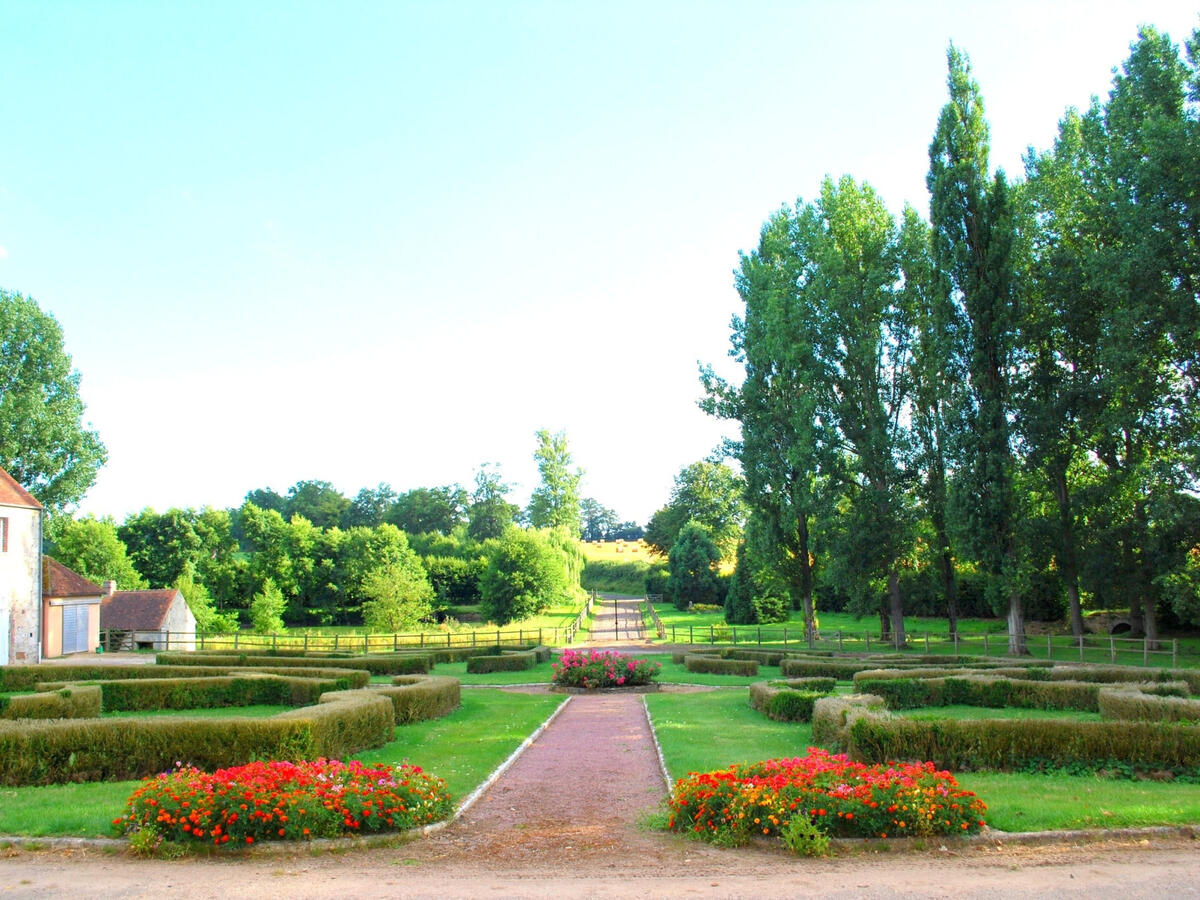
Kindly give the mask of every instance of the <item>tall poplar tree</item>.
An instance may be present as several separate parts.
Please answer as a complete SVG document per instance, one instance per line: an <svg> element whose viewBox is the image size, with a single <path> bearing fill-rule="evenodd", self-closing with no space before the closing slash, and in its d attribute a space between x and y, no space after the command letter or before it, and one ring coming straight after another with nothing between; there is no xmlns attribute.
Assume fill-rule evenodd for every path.
<svg viewBox="0 0 1200 900"><path fill-rule="evenodd" d="M961 441L963 516L967 533L988 579L989 596L998 607L1006 595L1010 654L1026 653L1016 525L1017 506L1013 486L1013 459L1009 430L1009 366L1012 361L1015 319L1015 299L1012 263L1013 224L1008 184L1002 172L989 174L989 133L980 92L965 55L951 45L947 53L949 102L943 107L930 149L930 169L926 180L930 192L933 259L957 309L957 347L970 386Z"/></svg>

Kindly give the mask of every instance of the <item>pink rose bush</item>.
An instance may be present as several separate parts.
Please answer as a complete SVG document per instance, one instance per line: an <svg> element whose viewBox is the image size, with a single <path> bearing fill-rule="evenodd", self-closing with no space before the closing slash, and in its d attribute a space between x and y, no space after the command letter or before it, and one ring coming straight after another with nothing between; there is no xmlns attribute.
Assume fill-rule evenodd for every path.
<svg viewBox="0 0 1200 900"><path fill-rule="evenodd" d="M656 678L661 668L661 664L645 659L637 659L612 651L590 651L584 653L568 649L563 652L559 661L552 664L553 683L557 685L591 689L646 685Z"/></svg>
<svg viewBox="0 0 1200 900"><path fill-rule="evenodd" d="M257 762L207 773L193 767L182 767L143 781L127 802L125 814L113 822L115 831L131 834L147 828L168 842L249 845L266 840L299 840L376 832L402 831L450 817L454 807L444 781L412 765L387 766L319 759L299 762Z"/></svg>

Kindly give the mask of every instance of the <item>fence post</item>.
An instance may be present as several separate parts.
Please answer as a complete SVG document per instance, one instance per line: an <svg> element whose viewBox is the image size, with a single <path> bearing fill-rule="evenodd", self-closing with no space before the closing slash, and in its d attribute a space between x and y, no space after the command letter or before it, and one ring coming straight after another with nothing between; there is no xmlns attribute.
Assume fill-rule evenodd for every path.
<svg viewBox="0 0 1200 900"><path fill-rule="evenodd" d="M930 632L926 631L924 636L925 648L925 652L927 656L930 653L929 644L929 633Z"/></svg>
<svg viewBox="0 0 1200 900"><path fill-rule="evenodd" d="M1079 658L1081 662L1084 660L1084 641L1083 636L1081 633L1078 637Z"/></svg>
<svg viewBox="0 0 1200 900"><path fill-rule="evenodd" d="M1110 662L1115 663L1115 641L1113 636L1110 632Z"/></svg>
<svg viewBox="0 0 1200 900"><path fill-rule="evenodd" d="M689 623L689 645L693 645L694 643L693 625Z"/></svg>
<svg viewBox="0 0 1200 900"><path fill-rule="evenodd" d="M865 645L865 652L870 653L870 641L869 632L864 633Z"/></svg>
<svg viewBox="0 0 1200 900"><path fill-rule="evenodd" d="M838 629L837 636L839 653L843 651L843 634L841 629Z"/></svg>
<svg viewBox="0 0 1200 900"><path fill-rule="evenodd" d="M538 632L538 642L539 646L544 644L543 639L543 631L541 627L539 627Z"/></svg>
<svg viewBox="0 0 1200 900"><path fill-rule="evenodd" d="M1144 666L1148 665L1148 639L1145 637L1143 637L1143 664Z"/></svg>
<svg viewBox="0 0 1200 900"><path fill-rule="evenodd" d="M757 642L760 647L762 642L761 626L757 626Z"/></svg>
<svg viewBox="0 0 1200 900"><path fill-rule="evenodd" d="M1047 656L1048 660L1052 660L1052 647L1051 636L1047 633Z"/></svg>
<svg viewBox="0 0 1200 900"><path fill-rule="evenodd" d="M501 632L498 628L496 634L496 639L497 647L501 646Z"/></svg>
<svg viewBox="0 0 1200 900"><path fill-rule="evenodd" d="M710 645L715 645L715 631L714 626L710 623Z"/></svg>
<svg viewBox="0 0 1200 900"><path fill-rule="evenodd" d="M239 637L239 633L235 631L234 636L234 649L237 650L238 648Z"/></svg>
<svg viewBox="0 0 1200 900"><path fill-rule="evenodd" d="M959 655L958 644L958 633L956 629L953 635L954 654L956 657Z"/></svg>
<svg viewBox="0 0 1200 900"><path fill-rule="evenodd" d="M990 656L989 641L989 637L987 632L985 630L984 635L984 657Z"/></svg>

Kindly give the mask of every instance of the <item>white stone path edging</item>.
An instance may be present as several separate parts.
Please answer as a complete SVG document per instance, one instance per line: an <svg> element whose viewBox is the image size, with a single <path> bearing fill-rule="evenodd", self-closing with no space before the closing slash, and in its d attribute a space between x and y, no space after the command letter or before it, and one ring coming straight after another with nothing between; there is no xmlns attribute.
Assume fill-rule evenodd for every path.
<svg viewBox="0 0 1200 900"><path fill-rule="evenodd" d="M516 761L528 748L552 723L567 706L573 697L567 696L537 729L532 733L490 774L488 778L460 803L452 816L448 819L425 826L420 830L420 834L428 834L441 830L456 821L475 804Z"/></svg>
<svg viewBox="0 0 1200 900"><path fill-rule="evenodd" d="M641 699L644 711L665 785L668 796L673 792L674 783L665 764L665 759L648 706L647 695L643 694Z"/></svg>

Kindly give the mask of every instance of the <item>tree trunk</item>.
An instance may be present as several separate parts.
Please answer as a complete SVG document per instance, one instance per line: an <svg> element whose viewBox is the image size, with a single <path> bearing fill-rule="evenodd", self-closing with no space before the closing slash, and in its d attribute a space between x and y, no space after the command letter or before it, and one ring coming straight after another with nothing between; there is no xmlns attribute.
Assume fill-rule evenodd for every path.
<svg viewBox="0 0 1200 900"><path fill-rule="evenodd" d="M1066 461L1056 460L1051 477L1054 493L1058 504L1060 548L1058 567L1065 585L1069 604L1069 611L1072 635L1077 638L1083 636L1083 628L1078 577L1078 568L1070 496L1066 476Z"/></svg>
<svg viewBox="0 0 1200 900"><path fill-rule="evenodd" d="M880 627L880 638L881 642L891 642L892 638L892 627L887 604L881 602L879 607Z"/></svg>
<svg viewBox="0 0 1200 900"><path fill-rule="evenodd" d="M800 581L799 588L804 614L804 622L805 640L811 646L816 639L815 612L813 597L813 584L812 571L808 543L808 531L807 522L804 517L800 517L796 535L797 541L797 547L796 554L799 564Z"/></svg>
<svg viewBox="0 0 1200 900"><path fill-rule="evenodd" d="M899 585L899 568L898 564L893 564L888 579L890 603L890 616L892 624L892 635L894 646L898 649L907 646L903 615L901 596Z"/></svg>
<svg viewBox="0 0 1200 900"><path fill-rule="evenodd" d="M1018 656L1029 655L1025 640L1024 618L1021 597L1017 591L1011 590L1009 596L1008 626L1009 642L1009 655Z"/></svg>

